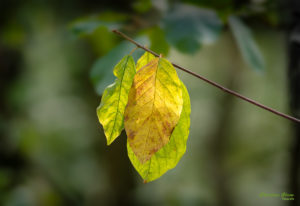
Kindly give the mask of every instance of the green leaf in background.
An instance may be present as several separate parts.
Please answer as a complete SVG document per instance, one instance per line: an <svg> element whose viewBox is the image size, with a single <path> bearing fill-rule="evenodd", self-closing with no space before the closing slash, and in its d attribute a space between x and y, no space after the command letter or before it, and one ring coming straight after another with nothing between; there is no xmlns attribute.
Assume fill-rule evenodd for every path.
<svg viewBox="0 0 300 206"><path fill-rule="evenodd" d="M22 44L24 44L26 38L25 37L25 32L21 25L14 23L12 23L4 26L1 30L0 38L2 38L2 39L5 44L15 48L20 48Z"/></svg>
<svg viewBox="0 0 300 206"><path fill-rule="evenodd" d="M114 80L115 78L111 71L112 71L113 67L113 65L116 65L119 60L133 49L136 47L131 43L126 41L121 43L105 55L100 58L96 61L92 67L90 75L91 79L98 94L102 94L103 90L105 89L107 85L111 84ZM147 37L143 36L135 39L137 41L145 45L149 44L149 41ZM135 59L139 58L142 54L143 51L139 50L137 50L132 55L134 59Z"/></svg>
<svg viewBox="0 0 300 206"><path fill-rule="evenodd" d="M103 93L100 106L97 109L97 114L100 122L103 126L105 135L107 139L107 144L110 145L120 134L124 127L124 114L125 108L127 104L128 98L128 94L131 87L134 76L136 71L134 59L128 55L123 57L119 63L115 67L113 71L114 74L117 78L113 84L108 86Z"/></svg>
<svg viewBox="0 0 300 206"><path fill-rule="evenodd" d="M182 2L184 2L197 5L202 7L206 7L217 8L226 9L226 7L232 7L234 3L233 0L202 0L198 1L200 0L182 0Z"/></svg>
<svg viewBox="0 0 300 206"><path fill-rule="evenodd" d="M71 31L76 35L81 36L93 33L97 28L104 27L108 28L110 30L115 29L119 29L123 26L124 22L128 20L129 16L125 14L109 11L96 16L91 16L79 19L74 21L70 26Z"/></svg>
<svg viewBox="0 0 300 206"><path fill-rule="evenodd" d="M132 5L133 9L137 12L140 13L144 13L150 10L152 6L152 4L151 0L135 0Z"/></svg>
<svg viewBox="0 0 300 206"><path fill-rule="evenodd" d="M119 40L116 35L111 32L107 27L100 27L96 29L90 34L85 36L86 37L85 40L87 40L91 46L91 48L95 54L95 55L102 56L107 53L112 49L119 44Z"/></svg>
<svg viewBox="0 0 300 206"><path fill-rule="evenodd" d="M154 27L150 29L149 29L148 33L151 44L150 48L153 52L154 51L159 54L164 54L162 55L167 56L169 51L169 45L166 39L166 37L164 31L159 27Z"/></svg>
<svg viewBox="0 0 300 206"><path fill-rule="evenodd" d="M242 56L245 61L250 67L259 71L265 70L264 69L264 60L262 55L252 35L250 30L238 17L232 16L229 19L229 25L230 27L237 44L239 49L242 54Z"/></svg>
<svg viewBox="0 0 300 206"><path fill-rule="evenodd" d="M190 112L191 112L189 95L187 90L183 83L181 82L182 87L183 107L179 121L174 129L169 142L157 152L152 156L150 160L143 164L139 160L135 155L129 144L127 140L127 145L128 155L133 165L138 172L144 180L145 182L149 182L154 180L160 177L166 172L171 169L175 167L179 161L186 150L186 144L188 137L189 133L190 121Z"/></svg>
<svg viewBox="0 0 300 206"><path fill-rule="evenodd" d="M222 23L215 12L211 10L205 9L201 9L197 7L184 4L178 4L165 16L163 20L163 24L166 35L168 42L181 52L188 53L195 53L199 49L202 44L206 44L211 43L217 40L219 36L220 32L222 28Z"/></svg>

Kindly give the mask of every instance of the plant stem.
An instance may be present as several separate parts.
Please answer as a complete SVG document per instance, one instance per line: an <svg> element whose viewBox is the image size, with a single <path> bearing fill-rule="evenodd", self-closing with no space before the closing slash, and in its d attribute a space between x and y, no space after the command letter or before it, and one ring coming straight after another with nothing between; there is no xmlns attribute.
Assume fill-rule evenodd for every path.
<svg viewBox="0 0 300 206"><path fill-rule="evenodd" d="M206 82L211 85L220 89L223 91L235 96L256 106L273 113L277 115L295 122L300 123L300 119L298 119L289 115L283 113L264 105L249 98L242 95L223 86L200 75L193 72L189 70L174 63L172 63L173 66L179 69L196 77ZM112 30L112 31L130 42L134 44L138 47L152 54L157 57L161 56L160 55L149 49L143 46L129 37L123 33L117 30Z"/></svg>

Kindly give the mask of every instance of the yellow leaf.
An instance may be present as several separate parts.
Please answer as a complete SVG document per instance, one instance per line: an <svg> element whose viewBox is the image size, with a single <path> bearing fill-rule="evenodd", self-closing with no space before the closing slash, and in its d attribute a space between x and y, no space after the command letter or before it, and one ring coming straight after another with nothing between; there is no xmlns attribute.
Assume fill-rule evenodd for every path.
<svg viewBox="0 0 300 206"><path fill-rule="evenodd" d="M181 83L173 66L165 58L154 58L149 63L138 70L134 78L132 86L129 92L128 103L125 110L125 120L124 124L128 139L129 144L136 156L143 165L146 162L161 148L169 142L173 130L179 120L183 104Z"/></svg>
<svg viewBox="0 0 300 206"><path fill-rule="evenodd" d="M168 144L167 144L154 154L149 161L142 165L133 152L127 140L127 145L128 155L131 162L135 168L144 180L144 182L149 182L154 180L158 178L171 169L175 167L185 152L186 150L186 144L188 137L189 133L190 121L190 114L191 110L190 105L190 100L188 92L184 84L182 83L183 106L180 118L176 126L173 131Z"/></svg>
<svg viewBox="0 0 300 206"><path fill-rule="evenodd" d="M155 59L155 56L152 54L148 52L145 52L138 60L136 66L136 71L138 71L143 67L148 64L151 60Z"/></svg>

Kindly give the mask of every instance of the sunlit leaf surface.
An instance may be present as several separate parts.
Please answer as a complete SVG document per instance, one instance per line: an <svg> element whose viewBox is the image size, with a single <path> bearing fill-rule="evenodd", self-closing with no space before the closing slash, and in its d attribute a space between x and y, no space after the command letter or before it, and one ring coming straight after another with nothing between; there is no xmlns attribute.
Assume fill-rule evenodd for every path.
<svg viewBox="0 0 300 206"><path fill-rule="evenodd" d="M152 181L158 178L162 175L167 171L175 167L179 161L186 150L186 144L188 137L189 133L190 121L190 112L191 112L189 95L187 90L183 83L181 83L182 87L183 107L179 121L174 130L170 138L169 143L164 146L153 155L149 161L144 164L141 163L134 153L128 141L127 144L128 155L132 163L135 168L146 182Z"/></svg>
<svg viewBox="0 0 300 206"><path fill-rule="evenodd" d="M151 60L155 59L155 56L148 52L145 52L138 60L136 66L136 71L138 71L143 67L148 64Z"/></svg>
<svg viewBox="0 0 300 206"><path fill-rule="evenodd" d="M125 109L128 99L128 94L132 84L133 78L135 74L135 64L134 60L131 56L127 55L128 56L123 57L121 61L115 66L114 70L114 74L117 78L115 82L107 87L104 92L101 101L101 103L97 110L97 114L100 122L103 126L105 135L107 139L107 145L111 144L120 134L124 127L124 113Z"/></svg>
<svg viewBox="0 0 300 206"><path fill-rule="evenodd" d="M182 94L181 83L173 66L165 58L154 58L146 65L140 69L139 69L134 78L132 86L129 93L128 102L125 112L125 128L127 135L129 144L134 153L142 164L146 163L151 157L154 154L165 145L168 143L174 128L178 122L181 112L183 103Z"/></svg>

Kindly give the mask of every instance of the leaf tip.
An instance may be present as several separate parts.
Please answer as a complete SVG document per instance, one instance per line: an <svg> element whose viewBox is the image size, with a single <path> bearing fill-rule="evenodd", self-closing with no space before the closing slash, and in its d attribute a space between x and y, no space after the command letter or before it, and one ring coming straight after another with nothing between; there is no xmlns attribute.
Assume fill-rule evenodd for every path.
<svg viewBox="0 0 300 206"><path fill-rule="evenodd" d="M112 138L108 139L107 137L107 146L110 146L114 140Z"/></svg>
<svg viewBox="0 0 300 206"><path fill-rule="evenodd" d="M146 180L144 180L143 183L146 184L149 182Z"/></svg>

